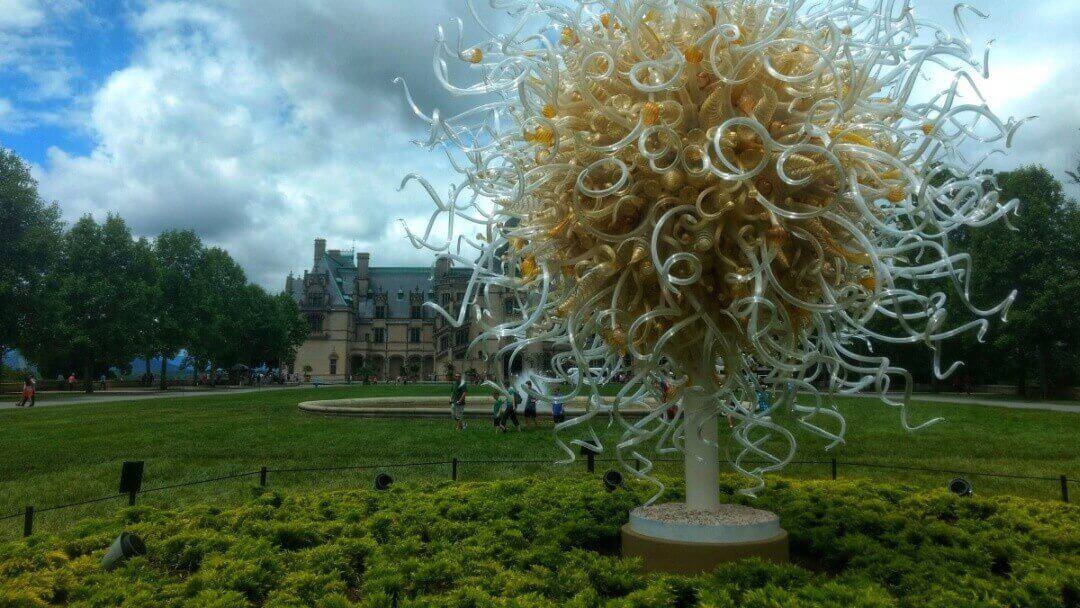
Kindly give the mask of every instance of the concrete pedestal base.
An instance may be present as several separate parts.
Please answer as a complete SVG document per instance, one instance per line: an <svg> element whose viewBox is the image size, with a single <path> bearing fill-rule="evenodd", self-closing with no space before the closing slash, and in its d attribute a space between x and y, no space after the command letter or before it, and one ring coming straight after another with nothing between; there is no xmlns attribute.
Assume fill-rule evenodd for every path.
<svg viewBox="0 0 1080 608"><path fill-rule="evenodd" d="M720 511L712 513L686 511L685 505L671 504L636 509L631 512L629 523L621 528L622 556L643 558L645 570L690 574L711 571L722 563L753 557L775 562L787 562L789 558L788 535L780 526L775 514L736 505L722 505Z"/></svg>

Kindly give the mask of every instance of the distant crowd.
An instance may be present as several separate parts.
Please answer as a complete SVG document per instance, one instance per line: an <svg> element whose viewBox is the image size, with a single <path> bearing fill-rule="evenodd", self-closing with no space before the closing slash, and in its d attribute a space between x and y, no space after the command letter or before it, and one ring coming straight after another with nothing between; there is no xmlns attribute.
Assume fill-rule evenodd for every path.
<svg viewBox="0 0 1080 608"><path fill-rule="evenodd" d="M494 432L506 432L512 427L518 431L528 427L535 428L539 427L536 392L531 381L526 381L520 385L516 382L510 385L519 388L506 393L492 389L491 396L493 400L491 416ZM459 372L454 375L450 397L450 411L455 430L461 431L466 429L465 412L469 385ZM561 400L554 400L551 405L553 422L556 426L565 420L565 407Z"/></svg>

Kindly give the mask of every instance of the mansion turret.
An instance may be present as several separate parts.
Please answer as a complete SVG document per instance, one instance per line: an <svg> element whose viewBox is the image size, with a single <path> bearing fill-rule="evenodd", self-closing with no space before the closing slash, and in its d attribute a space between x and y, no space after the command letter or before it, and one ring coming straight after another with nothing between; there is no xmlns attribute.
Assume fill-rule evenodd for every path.
<svg viewBox="0 0 1080 608"><path fill-rule="evenodd" d="M340 380L348 377L377 376L380 380L397 378L445 380L453 372L500 375L506 372L503 360L496 360L497 345L494 339L467 349L480 330L472 322L457 329L423 303L436 302L456 317L471 273L466 269L453 267L448 258L437 258L433 267L372 267L369 253L327 250L325 239L315 239L313 267L301 277L288 276L285 291L294 298L312 328L309 338L299 349L293 369L300 374L309 366L312 375L325 380Z"/></svg>

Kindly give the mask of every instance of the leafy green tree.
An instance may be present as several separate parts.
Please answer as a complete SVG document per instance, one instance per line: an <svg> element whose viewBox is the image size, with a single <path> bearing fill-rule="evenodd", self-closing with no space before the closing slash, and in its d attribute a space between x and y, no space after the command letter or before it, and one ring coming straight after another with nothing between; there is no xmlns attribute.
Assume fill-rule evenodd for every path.
<svg viewBox="0 0 1080 608"><path fill-rule="evenodd" d="M1016 290L1018 294L1005 323L993 321L983 343L972 331L940 344L942 367L961 359L966 365L954 374L954 382L991 383L1011 378L1022 392L1030 380L1037 378L1042 396L1048 396L1055 385L1075 385L1077 381L1080 319L1080 215L1076 203L1065 198L1060 183L1043 167L1031 166L996 175L1003 200L1019 199L1019 215L1009 215L1009 225L999 222L986 227L962 229L951 236L953 253L969 252L972 266L970 298L977 307L991 307ZM920 344L898 346L882 344L874 346L876 353L888 356L892 362L909 370L918 382L936 384L932 374L933 351ZM951 296L948 311L951 325L960 325L975 317ZM939 290L952 295L955 288L944 278L923 283L922 288L926 292ZM876 330L889 334L901 333L893 320L879 319L875 324Z"/></svg>
<svg viewBox="0 0 1080 608"><path fill-rule="evenodd" d="M160 386L163 391L166 387L167 360L196 341L198 324L206 311L205 300L209 297L208 290L213 287L200 280L199 272L204 250L201 240L193 231L165 231L154 241L154 252L158 269L150 341L150 353L161 356Z"/></svg>
<svg viewBox="0 0 1080 608"><path fill-rule="evenodd" d="M249 284L240 296L242 311L235 317L234 334L240 337L236 362L255 367L265 364L274 367L286 366L294 362L297 347L306 339L308 332L307 322L303 319L295 302L287 294L271 295L258 286Z"/></svg>
<svg viewBox="0 0 1080 608"><path fill-rule="evenodd" d="M188 351L196 362L196 369L204 369L208 365L228 369L239 362L239 351L243 337L237 334L238 326L236 320L243 310L243 303L239 300L247 283L245 273L226 251L218 248L209 248L203 250L193 276L194 290L202 295L197 305L197 319L195 323L193 340L188 346Z"/></svg>
<svg viewBox="0 0 1080 608"><path fill-rule="evenodd" d="M1055 380L1071 383L1076 380L1076 350L1080 343L1080 211L1075 203L1064 196L1061 184L1042 166L1030 166L996 175L1005 199L1019 198L1019 216L1009 218L1015 231L1000 223L971 232L967 246L972 256L974 267L972 288L977 300L988 301L1003 297L1015 288L1019 294L1009 314L1008 323L995 332L990 345L1000 358L1014 361L1013 372L1022 391L1032 367L1037 372L1041 396L1048 397Z"/></svg>
<svg viewBox="0 0 1080 608"><path fill-rule="evenodd" d="M289 294L283 293L274 296L275 310L278 322L282 329L281 340L275 349L274 365L278 367L287 367L294 364L298 348L308 337L310 333L310 327L307 321L303 316L297 304Z"/></svg>
<svg viewBox="0 0 1080 608"><path fill-rule="evenodd" d="M3 235L0 239L0 349L0 373L6 355L10 350L19 349L25 354L35 350L47 331L51 321L51 302L44 289L45 279L55 262L62 229L57 205L43 201L25 163L11 151L0 148L0 225Z"/></svg>
<svg viewBox="0 0 1080 608"><path fill-rule="evenodd" d="M63 237L62 254L49 281L51 294L59 308L58 322L53 327L55 339L48 345L54 370L66 363L82 373L87 392L93 391L92 380L96 373L103 373L111 366L125 366L142 352L151 319L157 275L152 246L144 239L135 240L125 222L117 216L111 215L100 225L91 216L83 216Z"/></svg>

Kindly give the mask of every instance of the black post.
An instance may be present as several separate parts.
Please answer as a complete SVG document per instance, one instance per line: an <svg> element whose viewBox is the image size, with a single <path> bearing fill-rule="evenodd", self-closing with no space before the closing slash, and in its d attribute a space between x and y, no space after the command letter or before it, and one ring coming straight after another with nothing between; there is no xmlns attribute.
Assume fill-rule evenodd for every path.
<svg viewBox="0 0 1080 608"><path fill-rule="evenodd" d="M831 479L836 480L838 476L838 465L837 460L835 457L831 459Z"/></svg>
<svg viewBox="0 0 1080 608"><path fill-rule="evenodd" d="M455 481L458 479L458 465L459 461L456 457L452 459L452 480Z"/></svg>
<svg viewBox="0 0 1080 608"><path fill-rule="evenodd" d="M1068 487L1068 480L1065 475L1061 475L1060 478L1061 491L1062 501L1067 503L1069 502Z"/></svg>
<svg viewBox="0 0 1080 608"><path fill-rule="evenodd" d="M586 453L587 472L591 473L594 472L595 466L595 462L594 460L595 456L594 452L590 450Z"/></svg>
<svg viewBox="0 0 1080 608"><path fill-rule="evenodd" d="M24 514L24 529L23 533L24 537L29 537L33 531L33 522L35 510L33 506L26 506Z"/></svg>
<svg viewBox="0 0 1080 608"><path fill-rule="evenodd" d="M260 486L265 487L267 484L267 467L263 466L260 470Z"/></svg>
<svg viewBox="0 0 1080 608"><path fill-rule="evenodd" d="M136 503L136 501L137 491L133 490L129 493L128 505L133 507Z"/></svg>

